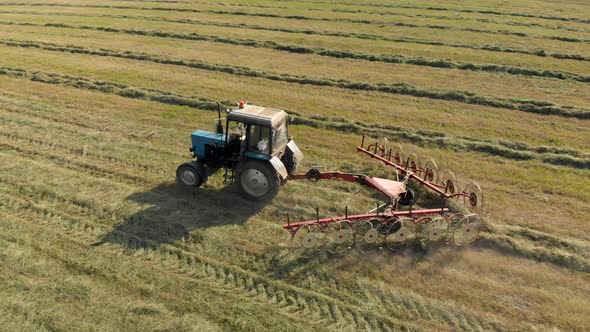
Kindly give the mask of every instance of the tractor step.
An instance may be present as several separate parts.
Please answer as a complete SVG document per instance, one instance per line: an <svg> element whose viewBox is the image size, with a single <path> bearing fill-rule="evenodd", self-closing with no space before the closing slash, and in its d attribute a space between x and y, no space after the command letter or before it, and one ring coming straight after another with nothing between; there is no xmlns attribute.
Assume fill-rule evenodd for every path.
<svg viewBox="0 0 590 332"><path fill-rule="evenodd" d="M233 184L235 180L235 173L233 169L225 169L224 178L224 183L226 183Z"/></svg>

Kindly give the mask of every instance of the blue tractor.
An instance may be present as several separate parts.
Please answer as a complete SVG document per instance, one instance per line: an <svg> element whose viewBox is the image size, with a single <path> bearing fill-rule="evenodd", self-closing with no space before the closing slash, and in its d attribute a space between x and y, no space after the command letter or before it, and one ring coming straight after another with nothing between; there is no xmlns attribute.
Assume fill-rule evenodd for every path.
<svg viewBox="0 0 590 332"><path fill-rule="evenodd" d="M223 120L220 113L215 132L200 130L194 131L191 136L192 144L190 151L194 160L186 162L179 166L176 172L177 182L184 187L193 188L199 187L207 182L208 175L221 168L225 170L225 180L231 182L238 182L241 193L247 198L253 200L268 200L273 198L278 192L280 185L286 181L295 171L303 156L296 144L288 134L287 113L281 110L247 104L240 102L238 107L228 112L225 123L225 131L223 127Z"/></svg>

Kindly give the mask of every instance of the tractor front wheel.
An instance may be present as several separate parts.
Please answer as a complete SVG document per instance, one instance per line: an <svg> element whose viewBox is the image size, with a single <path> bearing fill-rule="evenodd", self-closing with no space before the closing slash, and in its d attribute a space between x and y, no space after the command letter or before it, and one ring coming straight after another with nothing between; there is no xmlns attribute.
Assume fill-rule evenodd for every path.
<svg viewBox="0 0 590 332"><path fill-rule="evenodd" d="M201 164L197 162L191 161L183 164L178 167L176 173L176 177L177 183L187 188L196 188L207 182L207 173L205 167Z"/></svg>
<svg viewBox="0 0 590 332"><path fill-rule="evenodd" d="M238 175L241 192L244 197L251 200L264 201L272 199L278 193L280 185L279 178L276 171L268 161L249 160L239 167Z"/></svg>

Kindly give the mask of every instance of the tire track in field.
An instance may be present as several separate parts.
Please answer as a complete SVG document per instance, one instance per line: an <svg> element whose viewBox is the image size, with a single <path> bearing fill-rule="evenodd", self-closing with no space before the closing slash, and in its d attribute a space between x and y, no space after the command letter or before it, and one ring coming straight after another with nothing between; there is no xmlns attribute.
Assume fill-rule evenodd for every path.
<svg viewBox="0 0 590 332"><path fill-rule="evenodd" d="M182 8L158 7L115 6L103 5L80 5L52 3L6 3L0 5L19 6L40 6L63 7L88 8L117 9L142 10L157 11L180 12L206 13L224 15L255 17L278 18L296 20L300 20L332 22L340 22L391 26L411 28L422 28L440 30L447 30L478 33L507 35L525 38L529 37L542 39L576 43L590 43L590 40L571 37L536 35L532 35L524 33L505 30L491 30L472 28L466 28L428 24L421 25L417 24L386 21L380 21L359 19L337 18L322 18L299 15L287 15L264 13L254 13L239 11L209 10L205 10Z"/></svg>
<svg viewBox="0 0 590 332"><path fill-rule="evenodd" d="M0 137L13 141L19 141L20 143L34 145L43 149L61 151L68 155L80 157L90 158L116 166L120 166L137 171L151 173L154 175L161 175L161 172L152 171L152 166L136 162L130 162L124 159L99 152L89 151L83 147L69 146L60 142L60 143L53 142L48 139L35 138L33 135L23 135L22 132L7 131L0 126Z"/></svg>
<svg viewBox="0 0 590 332"><path fill-rule="evenodd" d="M37 214L11 211L4 208L0 205L0 212L7 212L3 215L11 218L3 223L5 232L0 233L0 238L5 241L27 246L43 256L64 264L66 269L95 278L110 284L114 282L126 289L132 290L151 298L156 297L159 302L174 302L179 300L156 291L146 285L129 281L141 277L137 273L137 268L142 269L150 268L149 273L163 273L169 276L171 271L154 262L154 258L149 252L145 252L140 261L128 252L109 247L99 251L89 249L87 244L92 238L87 241L80 238L81 232L76 233L60 228L61 232L51 232L55 229L50 229L50 233L42 232L53 225ZM298 313L293 306L291 311L285 310L285 306L279 307L265 301L257 301L256 294L228 294L227 287L222 286L213 278L202 278L194 271L190 269L185 269L180 273L173 274L180 281L186 281L192 285L199 285L201 289L214 295L228 297L233 301L239 297L256 300L255 304L261 304L265 306L263 313L283 316L289 320L287 325L298 331L305 331L311 329L308 321L304 327L298 317ZM81 257L64 256L62 252L58 253L53 250L55 246L42 245L41 243L60 243L75 249L81 249ZM207 312L207 318L211 317L216 322L243 327L240 323L236 324L233 317L229 317L222 314ZM90 263L97 256L103 258L125 257L123 261L113 264L103 261L98 265ZM42 239L42 241L24 240L19 236L24 233ZM199 301L184 302L183 306L190 303L192 310L199 308ZM135 270L123 268L127 264L136 264ZM160 260L163 264L168 263L163 256ZM269 326L271 322L263 322Z"/></svg>
<svg viewBox="0 0 590 332"><path fill-rule="evenodd" d="M111 179L116 176L116 181L120 181L124 183L138 185L144 185L149 183L144 179L127 174L110 170L86 163L83 163L67 159L54 155L50 155L48 156L36 151L23 148L18 146L0 142L0 146L5 151L14 151L20 155L37 161L40 158L50 161L61 167L72 170L87 173L99 178L104 178Z"/></svg>
<svg viewBox="0 0 590 332"><path fill-rule="evenodd" d="M321 8L294 8L283 6L270 6L249 4L212 2L192 1L177 1L131 0L121 0L121 1L141 3L148 2L178 3L193 4L215 5L233 7L260 8L282 9L285 10L293 9L322 12L351 13L352 14L360 13L385 16L391 16L389 15L414 18L424 18L459 21L470 21L502 25L530 27L537 27L556 30L560 30L576 32L590 32L588 29L579 29L563 26L559 26L536 23L526 23L514 21L500 21L489 19L484 19L472 17L459 17L423 14L412 14L400 12L385 11L381 10L377 11L373 11L360 9L343 9ZM354 6L370 6L361 3ZM339 6L346 3L338 3Z"/></svg>
<svg viewBox="0 0 590 332"><path fill-rule="evenodd" d="M249 4L212 2L192 1L177 1L131 0L120 0L122 1L143 3L148 2L179 3L213 5L233 7L260 8L280 9L287 10L292 9L323 12L349 13L354 14L360 13L385 16L396 16L414 18L423 18L458 21L469 21L494 24L503 25L529 27L537 27L555 30L559 30L577 32L590 32L588 29L579 29L563 26L559 26L537 23L526 23L514 21L499 21L495 20L470 17L459 17L422 14L410 14L401 12L383 11L374 11L358 9L343 9L321 8L294 8L283 6L270 6ZM368 6L360 3L355 6Z"/></svg>
<svg viewBox="0 0 590 332"><path fill-rule="evenodd" d="M393 135L402 140L421 146L434 146L450 148L460 151L474 151L498 156L514 160L538 160L544 163L561 166L566 166L583 169L590 169L590 160L587 153L581 152L575 150L551 147L532 147L524 143L516 142L497 141L464 137L454 137L441 133L429 131L414 131L399 127L377 124L369 124L361 122L315 116L307 116L290 110L292 123L311 127L328 129L350 133L369 134L374 136ZM184 95L173 92L151 89L144 89L123 84L105 81L100 81L79 77L51 73L31 72L17 68L0 67L0 73L8 76L29 79L34 81L103 92L130 98L155 101L167 104L180 105L206 110L218 110L214 100L201 97ZM230 102L224 103L231 106Z"/></svg>
<svg viewBox="0 0 590 332"><path fill-rule="evenodd" d="M497 225L489 231L492 232L503 233L512 238L538 243L545 247L553 249L553 248L571 252L585 258L590 258L590 245L588 242L568 240L546 233L529 228L520 226L501 225Z"/></svg>
<svg viewBox="0 0 590 332"><path fill-rule="evenodd" d="M443 11L470 13L474 13L487 15L510 16L520 17L537 18L551 20L570 22L574 22L590 24L590 19L583 19L571 17L540 15L525 13L518 13L504 12L489 10L456 9L454 9L443 7L439 7L427 6L429 7L395 4L360 3L339 2L338 5L357 6L377 7L394 8L416 9L420 10ZM323 1L302 1L305 3L314 4L332 4L334 3ZM282 0L289 2L303 2L298 0Z"/></svg>
<svg viewBox="0 0 590 332"><path fill-rule="evenodd" d="M235 266L226 265L170 245L160 245L124 232L118 231L116 235L122 243L127 243L128 247L136 250L134 257L141 256L142 260L151 260L151 256L155 256L167 265L157 264L162 268L176 274L186 275L193 272L192 278L207 278L221 285L230 287L245 295L255 295L259 298L282 305L287 312L299 311L309 317L319 321L326 319L343 326L355 326L361 329L386 330L417 330L414 326L368 310L336 300L322 294L298 288L280 281L275 281ZM102 225L72 220L64 216L54 217L53 213L37 206L34 202L8 196L0 201L0 205L12 211L20 211L35 214L51 226L65 229L70 236L81 239L84 243L88 243L94 236L88 233L97 234L109 229Z"/></svg>
<svg viewBox="0 0 590 332"><path fill-rule="evenodd" d="M117 133L121 136L131 140L136 139L144 140L164 136L165 130L159 126L148 124L135 122L133 128L136 130L130 131L128 126L120 123L113 123L112 113L102 113L93 108L93 112L80 112L80 110L72 106L58 106L53 104L25 99L16 99L20 97L15 94L6 93L0 96L0 110L9 113L21 115L69 125L73 127L99 132ZM153 150L159 153L170 153L170 151L164 150ZM188 128L193 128L189 125L184 126ZM131 118L124 118L123 119L128 120Z"/></svg>
<svg viewBox="0 0 590 332"><path fill-rule="evenodd" d="M491 236L485 233L483 233L474 245L478 247L492 249L510 255L528 258L537 261L550 263L574 270L586 273L590 273L590 259L567 251L555 249L549 249L542 246L531 245L525 242L519 241L512 237L505 235L497 235Z"/></svg>
<svg viewBox="0 0 590 332"><path fill-rule="evenodd" d="M409 295L401 295L390 292L386 294L374 288L368 295L370 300L379 300L384 307L392 308L397 308L401 305L404 309L400 312L394 314L399 315L403 318L409 315L414 318L429 320L436 319L445 323L457 330L500 330L504 329L497 322L471 315L459 308L445 307L445 305L431 303L419 297L406 297ZM56 199L60 203L70 203L70 199L51 192L47 193L42 190L34 189L15 181L8 184L17 188L18 192L23 194L30 198L34 198L38 195L44 199L51 198L48 202L53 203ZM128 217L119 214L115 211L110 211L97 207L94 203L85 202L81 205L75 202L74 205L84 211L83 215L97 215L93 209L98 209L102 213L120 220L124 220ZM127 243L134 248L142 246L137 242ZM327 284L335 282L334 280L326 280ZM560 239L561 242L568 243L567 240ZM73 212L72 208L67 208L68 211ZM47 203L42 205L47 208ZM531 258L528 254L524 257ZM561 264L557 264L567 267L567 265ZM449 312L455 313L451 316ZM6 179L0 179L1 182ZM547 234L543 235L553 237Z"/></svg>
<svg viewBox="0 0 590 332"><path fill-rule="evenodd" d="M71 117L66 118L62 117L56 117L54 112L51 117L40 113L44 111L37 108L31 111L30 108L20 107L12 105L8 107L4 104L0 104L0 118L12 125L36 129L40 132L51 130L55 130L61 134L66 134L76 136L82 140L91 142L99 138L98 135L103 135L105 129L92 126L91 124L74 121ZM156 148L146 144L145 138L140 135L123 132L117 132L110 130L105 130L108 131L111 139L116 139L117 146L111 145L107 146L115 151L115 147L122 144L137 145L136 149L140 149L147 154L151 154L160 156L164 155L173 158L177 158L181 156L180 154L171 152L170 150ZM94 154L93 152L86 149L82 148L82 155ZM6 100L3 96L0 96L0 103ZM2 114L11 114L10 118ZM50 106L46 106L50 109L56 110Z"/></svg>
<svg viewBox="0 0 590 332"><path fill-rule="evenodd" d="M457 330L503 330L504 328L496 321L476 316L456 307L448 307L438 304L436 305L419 297L406 297L391 293L387 296L375 289L371 291L375 299L378 297L382 304L387 306L392 310L387 310L387 313L392 314L397 318L407 320L408 316L419 319L441 321ZM70 200L51 192L47 193L12 182L10 185L17 187L18 192L27 195L24 197L33 197L50 198L49 203L54 203L50 200L56 200L60 203L66 203ZM89 210L93 207L96 208L95 204L83 202L83 209L87 212L83 215L93 215L95 211ZM115 214L117 219L126 219L126 216L119 215L115 212L104 211L104 208L97 209L107 215ZM129 244L135 249L143 249L142 244L132 240ZM181 245L173 249L185 250L189 250ZM354 304L360 306L364 303L361 300ZM69 216L61 215L62 219L67 218ZM87 220L83 217L75 220ZM333 280L328 280L327 283L336 282ZM395 310L392 308L399 308L401 305L402 309ZM137 240L150 242L145 239ZM151 248L155 248L158 246L152 245ZM6 182L1 177L0 181ZM42 206L47 207L47 203ZM67 211L72 211L69 207ZM453 312L452 316L448 312ZM124 238L123 243L127 242Z"/></svg>
<svg viewBox="0 0 590 332"><path fill-rule="evenodd" d="M590 271L590 260L588 260L588 247L568 241L560 239L544 233L520 227L509 227L507 231L502 232L509 235L499 234L494 234L497 232L492 229L493 237L484 236L478 245L483 247L492 248L507 253L534 259L540 261L544 261L586 272ZM25 156L30 157L41 156L57 162L63 166L77 171L81 171L102 176L107 175L114 175L121 177L125 180L132 180L133 185L139 181L143 184L154 184L144 178L136 177L130 177L129 175L96 166L95 164L79 163L72 161L71 158L67 159L52 155L46 156L34 149L27 150L23 148L23 144L17 145L4 144L0 142L0 145L8 150L14 150ZM37 144L55 147L54 143L46 142L36 141ZM532 245L515 240L519 238L535 243ZM0 132L0 136L7 135L4 133ZM540 246L536 245L537 242L543 244Z"/></svg>
<svg viewBox="0 0 590 332"><path fill-rule="evenodd" d="M206 4L213 5L228 6L237 7L256 8L260 8L283 9L289 9L288 7L282 6L265 5L255 4L228 3L222 3L216 2L218 3L210 2L212 3L206 2L192 1L170 0L172 1L164 0L117 0L123 2L129 2L134 3L134 2L157 3L172 3L195 4Z"/></svg>
<svg viewBox="0 0 590 332"><path fill-rule="evenodd" d="M484 247L490 247L499 251L543 262L549 262L561 266L585 272L590 269L590 245L583 241L559 237L522 226L496 225L486 227L486 233L479 246ZM84 211L86 216L98 215L102 218L114 218L133 225L136 221L125 214L121 214L120 211L112 210L108 207L99 207L94 203L87 201L73 200L59 194L38 188L34 190L25 186L16 179L11 180L0 177L0 181L19 189L19 192L24 193L29 197L40 195L41 199L51 198L50 202L58 202L70 204ZM165 192L155 192L164 196L169 194ZM66 210L71 211L71 207Z"/></svg>
<svg viewBox="0 0 590 332"><path fill-rule="evenodd" d="M0 24L11 26L15 25L72 29L93 30L104 32L129 34L150 37L202 41L269 49L296 54L312 54L325 57L351 59L378 62L411 65L444 69L451 69L478 72L496 73L536 78L546 78L577 81L577 82L590 83L590 76L558 70L547 70L535 68L495 64L481 64L440 59L431 59L420 57L409 57L397 54L373 54L343 50L308 47L290 44L283 44L267 40L235 39L210 35L173 33L160 31L151 31L131 29L122 29L94 26L81 26L53 23L44 24L9 22L0 21ZM53 50L62 50L66 47L75 47L80 53L84 47L41 42L9 39L5 39L1 42L7 46L13 46L43 48L53 47ZM552 54L557 58L590 61L590 57L581 57L564 54ZM510 49L504 49L509 53L521 53L546 56L544 52L540 53L536 51L518 51ZM493 50L494 46L490 48L478 46L474 49ZM450 46L443 43L425 42L427 44ZM405 41L401 39L391 39L391 41ZM356 37L351 35L346 37Z"/></svg>
<svg viewBox="0 0 590 332"><path fill-rule="evenodd" d="M566 166L583 169L590 169L590 159L587 153L583 152L570 150L571 154L559 148L551 147L533 147L523 143L498 140L497 141L467 137L454 137L441 133L423 130L413 131L403 128L378 124L370 124L357 121L350 121L342 119L331 119L319 117L307 117L294 115L290 123L319 128L328 129L350 133L367 134L375 137L392 136L412 144L420 146L435 146L441 148L448 148L458 151L473 151L492 155L514 160L537 160L544 163L561 166Z"/></svg>
<svg viewBox="0 0 590 332"><path fill-rule="evenodd" d="M359 91L370 91L382 93L410 96L435 100L445 100L468 104L515 110L545 115L553 115L583 119L590 119L590 109L568 105L558 105L551 102L543 101L480 95L469 91L426 88L403 82L393 83L376 82L372 83L342 79L320 78L257 70L246 67L207 63L203 61L170 58L144 53L128 51L123 52L119 51L72 46L56 45L31 42L22 43L5 41L7 46L40 48L49 51L122 58L140 61L145 61L187 67L239 76L251 77L302 85L311 85L323 87L331 87ZM11 67L0 67L0 74L5 74L15 69ZM51 73L54 79L60 75ZM583 80L590 80L589 76Z"/></svg>
<svg viewBox="0 0 590 332"><path fill-rule="evenodd" d="M1 45L14 47L35 48L47 50L94 55L121 57L137 60L141 60L167 64L183 65L195 68L208 70L213 69L215 65L220 68L229 68L224 70L229 73L244 71L255 72L256 70L245 67L225 65L213 64L198 60L186 59L175 59L142 52L130 51L121 51L103 48L95 48L70 44L61 44L27 40L4 39L0 41ZM586 83L590 83L590 76L586 76L569 72L553 70L552 71L521 67L490 64L478 65L480 64L467 63L436 59L412 58L399 55L390 55L392 61L384 61L382 62L413 65L447 69L455 69L479 72L499 73L536 78L549 78L565 80L571 80ZM319 50L312 49L310 52L304 52L307 54L318 54ZM274 74L288 78L288 74L282 73ZM375 83L383 85L388 83Z"/></svg>
<svg viewBox="0 0 590 332"><path fill-rule="evenodd" d="M585 153L575 150L550 147L531 147L521 143L503 141L479 140L468 137L449 137L442 133L426 131L419 131L420 135L400 127L353 122L342 119L335 119L316 117L306 118L291 111L291 123L307 125L310 119L316 118L321 121L334 124L335 129L344 129L348 132L354 132L359 134L368 133L375 135L393 135L403 138L409 142L428 144L434 144L442 148L454 148L460 150L466 146L476 151L491 151L496 155L510 155L512 150L521 151L521 155L514 155L518 159L530 159L534 157L526 153L551 154L556 156L582 158L590 158L590 153ZM35 105L28 103L24 105L19 105L8 111L17 114L28 114L35 118L38 117L52 121L65 122L76 126L80 125L78 121L73 121L71 116L67 117L55 117L59 112L50 105L43 104ZM165 154L175 158L180 156L164 149L153 149L149 147L142 147L142 149L158 154ZM113 128L106 124L102 126L94 127L84 122L79 127L85 129L101 131ZM312 127L327 128L334 128L319 123L311 123ZM51 110L52 117L41 115L46 110ZM119 131L113 131L109 131L117 135L123 134ZM88 120L89 123L96 124L96 120ZM130 139L138 139L133 134ZM79 131L70 131L75 135ZM0 97L0 102L7 99ZM6 103L3 109L7 110ZM456 142L456 146L450 142ZM485 144L481 146L477 144Z"/></svg>
<svg viewBox="0 0 590 332"><path fill-rule="evenodd" d="M62 167L84 173L92 174L98 177L113 178L124 183L141 186L153 183L144 177L131 174L102 166L95 161L90 162L80 153L75 149L44 141L17 136L12 133L0 132L0 147L6 151L14 151L20 155L37 160L41 158L48 160ZM110 160L110 165L124 166L127 171L131 165L139 165L134 163L130 165L124 165L125 162L118 158L106 157L99 158L108 163ZM62 155L52 154L46 153L50 150L57 151L62 149ZM26 145L32 145L37 148L27 148ZM39 151L39 147L45 148Z"/></svg>
<svg viewBox="0 0 590 332"><path fill-rule="evenodd" d="M362 13L385 16L393 15L397 16L413 18L421 18L442 20L459 21L475 22L492 24L513 26L522 27L534 27L562 31L581 32L583 33L590 32L588 29L565 27L567 26L557 26L538 23L528 23L513 21L500 21L484 18L443 16L439 15L415 14L415 15L404 13L385 11L372 11L360 10L332 9L329 11L340 13L352 13L350 14ZM320 8L316 11L322 11ZM315 10L317 9L307 9L310 10Z"/></svg>
<svg viewBox="0 0 590 332"><path fill-rule="evenodd" d="M408 43L422 45L428 45L489 51L495 52L525 54L542 57L552 57L558 59L562 59L582 61L590 61L590 57L578 54L550 53L543 50L534 50L493 45L481 45L428 40L404 37L388 37L363 33L345 32L321 31L309 29L298 29L278 27L268 27L257 25L241 23L225 23L184 19L174 19L159 17L124 15L65 13L54 12L14 11L0 11L0 13L13 14L22 14L52 16L97 17L140 20L184 24L246 29L322 36L371 40L379 40L397 43ZM355 54L355 59L362 55L368 61L390 62L415 60L419 63L426 62L423 58L407 58L401 55L391 54L371 54L322 48L315 51L316 54L340 58L347 57L348 52ZM453 68L459 67L455 62L437 59L444 62L438 67L449 68L450 63ZM297 50L297 45L291 45L284 51ZM468 71L469 63L464 63ZM254 47L266 47L262 44ZM311 53L312 48L307 48Z"/></svg>

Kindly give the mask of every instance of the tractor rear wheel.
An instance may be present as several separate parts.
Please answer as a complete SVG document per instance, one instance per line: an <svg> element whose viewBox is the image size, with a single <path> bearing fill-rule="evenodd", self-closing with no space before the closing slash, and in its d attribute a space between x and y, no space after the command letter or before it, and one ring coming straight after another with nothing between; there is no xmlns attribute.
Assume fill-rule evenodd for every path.
<svg viewBox="0 0 590 332"><path fill-rule="evenodd" d="M256 160L248 160L238 167L238 176L241 192L244 197L251 200L264 201L272 199L278 193L280 185L279 178L276 171L269 162Z"/></svg>
<svg viewBox="0 0 590 332"><path fill-rule="evenodd" d="M176 173L176 177L177 183L187 188L196 188L207 182L208 178L206 168L200 163L191 161L183 164L178 167Z"/></svg>

